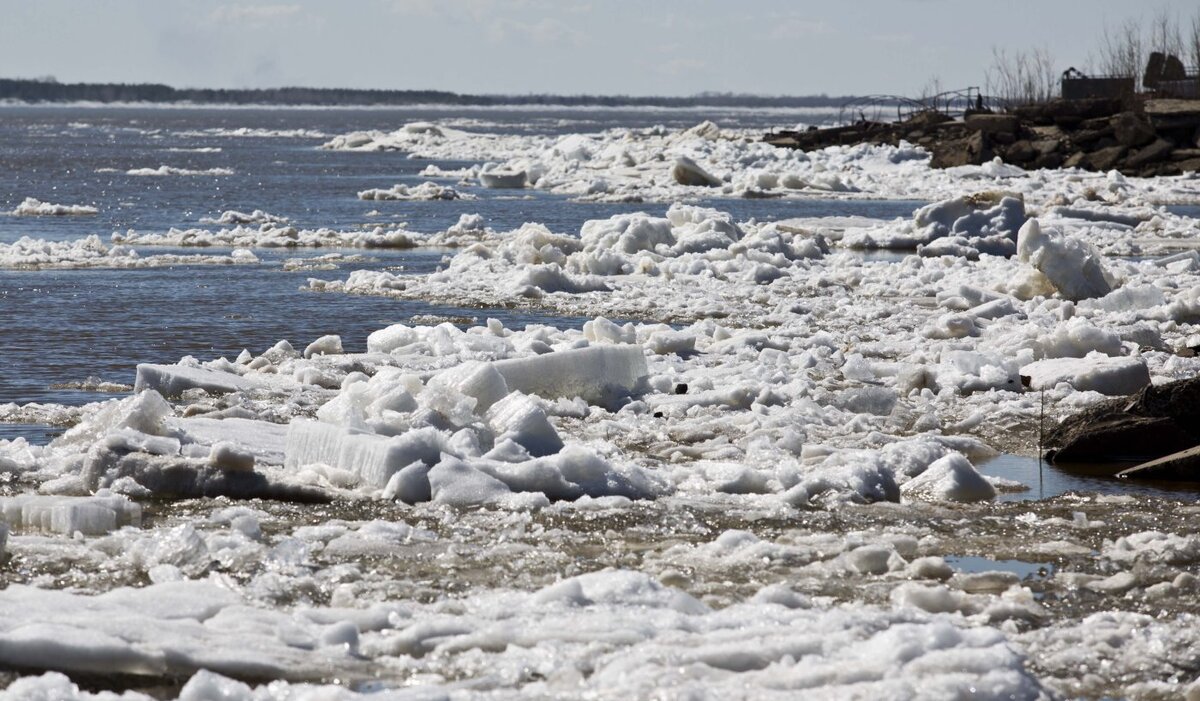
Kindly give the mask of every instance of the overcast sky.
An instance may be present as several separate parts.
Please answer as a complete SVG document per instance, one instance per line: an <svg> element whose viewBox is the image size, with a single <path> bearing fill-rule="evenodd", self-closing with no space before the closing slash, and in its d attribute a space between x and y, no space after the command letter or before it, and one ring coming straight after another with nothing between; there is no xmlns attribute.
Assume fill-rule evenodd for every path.
<svg viewBox="0 0 1200 701"><path fill-rule="evenodd" d="M574 93L687 95L707 91L771 94L918 94L936 77L946 89L982 84L995 46L1017 51L1039 46L1048 48L1058 68L1086 65L1104 27L1163 11L1175 14L1186 27L1200 7L1197 0L829 0L385 0L223 2L199 0L0 0L0 77L55 77L64 82L159 82L181 87L266 87L288 85L398 89L437 89L471 93Z"/></svg>

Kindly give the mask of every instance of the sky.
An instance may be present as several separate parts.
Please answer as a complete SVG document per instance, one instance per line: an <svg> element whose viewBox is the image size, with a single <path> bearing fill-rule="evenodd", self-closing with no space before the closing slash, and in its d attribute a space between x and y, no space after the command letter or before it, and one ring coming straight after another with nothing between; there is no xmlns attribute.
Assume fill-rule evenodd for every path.
<svg viewBox="0 0 1200 701"><path fill-rule="evenodd" d="M158 82L180 87L275 87L288 85L390 89L432 89L481 94L575 94L690 95L706 91L768 95L921 94L934 85L948 90L983 85L996 48L1013 52L1047 48L1057 68L1086 67L1105 28L1164 12L1188 27L1200 11L1198 0L824 0L342 0L277 0L226 2L203 0L0 0L0 77L54 77L63 82Z"/></svg>

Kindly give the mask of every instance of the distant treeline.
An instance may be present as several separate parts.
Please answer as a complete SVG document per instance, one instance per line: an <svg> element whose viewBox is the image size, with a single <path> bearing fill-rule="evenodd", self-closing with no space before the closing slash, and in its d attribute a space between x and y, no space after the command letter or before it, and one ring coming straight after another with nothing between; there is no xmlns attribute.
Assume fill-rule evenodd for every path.
<svg viewBox="0 0 1200 701"><path fill-rule="evenodd" d="M855 98L851 96L761 96L726 93L706 93L685 97L658 97L579 95L467 95L444 91L426 90L381 90L287 87L264 89L181 89L162 84L86 83L61 83L51 80L0 79L0 100L15 100L34 103L45 102L162 103L301 105L399 105L432 104L482 106L498 105L635 106L670 107L712 106L719 107L836 107Z"/></svg>

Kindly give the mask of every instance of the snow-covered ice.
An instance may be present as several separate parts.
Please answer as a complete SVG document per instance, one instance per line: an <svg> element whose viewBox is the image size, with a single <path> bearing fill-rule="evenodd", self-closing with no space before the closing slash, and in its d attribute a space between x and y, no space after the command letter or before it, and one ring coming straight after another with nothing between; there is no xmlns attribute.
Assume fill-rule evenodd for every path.
<svg viewBox="0 0 1200 701"><path fill-rule="evenodd" d="M75 215L93 215L98 213L98 209L90 205L68 205L54 204L29 197L24 199L10 214L18 216L52 216Z"/></svg>
<svg viewBox="0 0 1200 701"><path fill-rule="evenodd" d="M70 681L112 674L112 689L196 698L796 698L1170 698L1195 692L1200 551L1192 500L1107 493L1064 494L1046 500L990 470L998 451L1034 455L1041 425L1100 401L1200 372L1200 257L1190 248L1197 222L1160 205L1198 198L1193 180L1060 171L1025 172L997 162L936 172L913 145L840 147L809 153L775 149L715 123L558 135L468 132L449 124L411 123L395 131L327 136L326 149L397 152L461 164L424 167L421 177L454 180L359 193L363 199L439 199L455 224L440 232L304 230L266 212L230 210L204 223L228 228L115 233L112 248L94 237L64 244L28 239L0 246L5 267L137 266L130 244L260 247L335 245L449 248L436 271L357 270L309 280L308 291L378 295L465 308L530 309L577 322L516 324L503 315L473 323L388 323L365 336L315 334L224 358L138 364L132 395L76 407L0 404L0 416L71 426L46 445L0 439L6 589L0 592L0 661L23 670L0 697L98 698ZM489 228L466 199L471 187L528 187L592 202L671 201L658 215L620 210L563 232L533 221L507 231ZM708 197L922 198L928 203L893 221L841 216L745 221ZM169 256L165 261L252 262L247 250L228 256Z"/></svg>

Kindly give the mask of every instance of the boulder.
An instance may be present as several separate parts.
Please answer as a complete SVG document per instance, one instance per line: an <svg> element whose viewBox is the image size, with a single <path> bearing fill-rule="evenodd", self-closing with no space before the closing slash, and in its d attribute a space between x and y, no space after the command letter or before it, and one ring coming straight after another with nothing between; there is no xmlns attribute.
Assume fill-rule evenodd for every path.
<svg viewBox="0 0 1200 701"><path fill-rule="evenodd" d="M1086 156L1086 163L1094 170L1106 171L1112 169L1120 160L1125 153L1126 149L1124 146L1117 145L1093 151Z"/></svg>
<svg viewBox="0 0 1200 701"><path fill-rule="evenodd" d="M963 121L969 130L991 134L1003 133L1012 134L1016 132L1021 124L1017 115L976 113L967 115Z"/></svg>
<svg viewBox="0 0 1200 701"><path fill-rule="evenodd" d="M1028 140L1019 140L1008 147L1003 154L1003 161L1016 164L1026 164L1033 160L1039 154Z"/></svg>
<svg viewBox="0 0 1200 701"><path fill-rule="evenodd" d="M1151 142L1157 137L1155 131L1148 121L1131 112L1122 112L1112 118L1110 122L1113 134L1120 145L1128 147L1142 146Z"/></svg>
<svg viewBox="0 0 1200 701"><path fill-rule="evenodd" d="M965 138L959 139L947 139L933 144L933 152L930 165L934 168L946 168L967 165L980 165L991 160L995 155L984 132L978 131Z"/></svg>
<svg viewBox="0 0 1200 701"><path fill-rule="evenodd" d="M1196 172L1200 172L1200 158L1193 158L1184 161L1180 161L1175 164L1181 173Z"/></svg>
<svg viewBox="0 0 1200 701"><path fill-rule="evenodd" d="M1045 436L1045 446L1051 449L1047 457L1055 462L1093 462L1153 460L1200 445L1200 377L1144 388L1130 398L1113 399L1090 407L1066 419Z"/></svg>
<svg viewBox="0 0 1200 701"><path fill-rule="evenodd" d="M1174 147L1172 143L1164 139L1160 138L1145 146L1128 157L1127 162L1127 166L1131 168L1136 168L1146 164L1158 162L1167 159L1170 155Z"/></svg>

